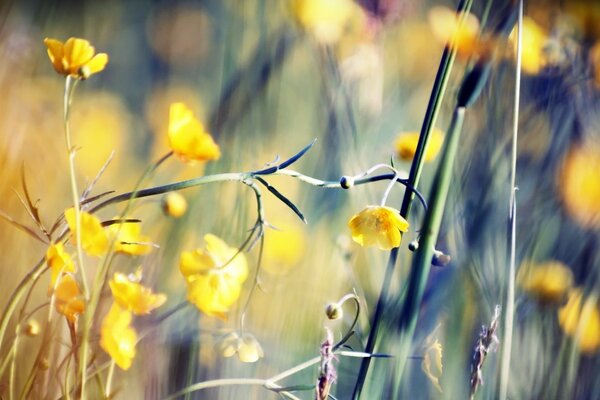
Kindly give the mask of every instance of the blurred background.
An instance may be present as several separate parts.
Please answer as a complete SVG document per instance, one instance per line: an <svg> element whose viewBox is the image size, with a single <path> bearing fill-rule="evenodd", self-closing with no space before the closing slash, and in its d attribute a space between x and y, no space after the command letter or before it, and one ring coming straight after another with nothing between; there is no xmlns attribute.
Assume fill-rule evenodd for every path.
<svg viewBox="0 0 600 400"><path fill-rule="evenodd" d="M315 178L338 181L341 175L355 175L394 156L396 168L409 171L411 162L397 158L395 142L404 132L419 131L444 45L443 33L453 30L451 22L435 19L430 10L441 5L455 10L454 2L405 0L351 0L61 1L7 0L0 3L0 210L20 222L28 222L28 215L15 192L22 193L21 177L24 173L31 198L38 199L42 218L49 226L71 202L62 119L63 79L52 69L42 39L49 37L63 41L72 36L86 39L110 58L107 69L77 86L71 117L80 187L92 181L112 153L112 160L94 187L94 193L131 191L148 165L169 151L167 137L169 103L183 100L221 146L221 160L188 167L172 157L142 186L147 187L214 173L256 170L280 156L285 160L317 137L317 144L292 168ZM509 398L600 398L598 344L579 353L558 316L571 288L580 288L598 312L600 197L600 151L598 93L600 81L600 7L587 2L526 1L527 34L524 38L517 185L517 263L520 267ZM254 292L246 318L246 328L256 336L266 355L254 365L219 355L219 336L235 329L251 281L227 321L205 317L190 305L153 328L140 344L132 370L115 372L116 397L162 398L195 382L216 378L269 377L317 355L328 326L338 340L346 331L355 313L350 304L342 321L327 321L324 306L355 289L362 301L358 332L348 345L362 351L383 276L388 253L354 244L346 222L367 205L379 204L387 183L375 183L343 191L316 188L284 176L267 179L301 209L309 222L306 226L290 210L265 191L266 220L280 230L267 230L260 289ZM482 324L489 324L495 305L504 303L508 270L507 235L511 134L515 67L512 43L497 39L494 43L493 72L478 103L468 110L438 248L453 257L449 265L432 269L401 393L408 398L467 398L472 352ZM185 285L177 266L180 252L203 246L203 235L213 232L234 246L242 243L256 216L253 194L243 184L225 183L182 191L190 207L181 220L163 216L160 198L141 199L132 214L160 248L141 258L116 258L114 269L130 273L143 264L146 281L169 296L165 310L185 300ZM3 308L20 280L44 254L46 247L5 222L0 222L0 304ZM410 217L411 229L404 238L379 352L393 354L399 295L413 257L406 245L417 238L424 211L416 205ZM395 374L388 359L373 360L365 398L386 398ZM190 398L231 399L280 398L261 387L233 386L201 391ZM445 131L448 125L457 89L470 60L459 53L436 126ZM361 360L338 357L338 380L331 393L339 399L349 398ZM444 346L440 393L422 367L424 352L433 337ZM504 1L475 1L472 12L480 19L481 39L503 17ZM478 398L496 398L499 356L490 352ZM565 266L559 277L552 269L532 284L528 268L552 261ZM316 365L281 384L314 384L318 371ZM420 189L427 199L436 161L426 165ZM393 189L387 204L399 209L404 189ZM30 304L46 302L45 277ZM600 343L600 322L582 329ZM22 385L31 361L25 355L17 382ZM108 220L123 209L116 205L100 212ZM548 284L559 287L557 296L543 297ZM137 322L140 331L154 324L151 317ZM4 395L7 376L0 376L0 397ZM255 269L256 249L247 256ZM302 398L314 398L311 391L297 394Z"/></svg>

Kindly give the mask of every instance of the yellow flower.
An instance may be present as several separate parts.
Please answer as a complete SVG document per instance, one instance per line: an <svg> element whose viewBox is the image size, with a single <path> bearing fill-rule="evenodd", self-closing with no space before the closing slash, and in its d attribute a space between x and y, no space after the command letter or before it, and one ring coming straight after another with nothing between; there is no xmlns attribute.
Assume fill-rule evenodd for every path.
<svg viewBox="0 0 600 400"><path fill-rule="evenodd" d="M573 275L570 269L560 261L553 260L544 263L535 265L527 263L521 266L517 280L521 287L530 295L543 303L554 303L559 302L564 299L573 282Z"/></svg>
<svg viewBox="0 0 600 400"><path fill-rule="evenodd" d="M195 118L191 110L183 103L172 103L170 107L170 113L168 133L171 148L176 155L185 162L215 160L219 158L221 154L219 147L198 119Z"/></svg>
<svg viewBox="0 0 600 400"><path fill-rule="evenodd" d="M66 317L70 323L75 323L79 314L83 313L85 306L80 289L75 280L71 274L62 274L59 280L54 293L55 297L55 305L58 312Z"/></svg>
<svg viewBox="0 0 600 400"><path fill-rule="evenodd" d="M587 143L584 145L576 145L570 149L563 162L562 167L559 172L557 183L561 199L568 213L582 226L588 228L592 228L600 226L600 146L596 143Z"/></svg>
<svg viewBox="0 0 600 400"><path fill-rule="evenodd" d="M353 240L363 246L376 246L382 250L389 250L399 246L401 241L401 232L408 232L409 223L399 214L398 210L384 206L367 206L366 208L351 218L348 224L352 235Z"/></svg>
<svg viewBox="0 0 600 400"><path fill-rule="evenodd" d="M399 158L406 161L410 161L414 158L416 151L420 133L416 132L403 132L398 135L395 144L396 152ZM431 132L429 140L424 156L424 162L430 162L434 160L442 147L444 136L443 132L439 129L435 128Z"/></svg>
<svg viewBox="0 0 600 400"><path fill-rule="evenodd" d="M528 17L524 17L523 21L522 40L522 48L521 69L528 74L538 74L549 62L546 50L546 46L548 42L548 35L541 26L540 26L532 19ZM509 39L512 44L513 51L513 55L516 61L517 47L517 28L515 27L510 35Z"/></svg>
<svg viewBox="0 0 600 400"><path fill-rule="evenodd" d="M86 253L91 256L101 256L108 250L109 244L108 236L99 219L95 216L86 212L82 211L80 216L81 236L81 246ZM74 240L76 240L77 235L76 228L76 216L74 208L68 208L64 214Z"/></svg>
<svg viewBox="0 0 600 400"><path fill-rule="evenodd" d="M51 62L58 73L66 76L69 75L77 79L86 79L91 75L99 72L103 70L108 62L108 56L104 53L95 54L95 49L87 40L70 37L64 44L56 39L46 38L44 42L48 49L47 52Z"/></svg>
<svg viewBox="0 0 600 400"><path fill-rule="evenodd" d="M233 332L226 335L222 340L220 347L221 354L225 357L231 357L237 354L240 361L248 363L253 363L265 356L262 348L255 336L249 333L245 333L241 338L237 333Z"/></svg>
<svg viewBox="0 0 600 400"><path fill-rule="evenodd" d="M137 333L131 326L132 314L129 310L123 309L116 303L114 303L102 322L100 345L121 369L125 370L129 369L136 354L136 349Z"/></svg>
<svg viewBox="0 0 600 400"><path fill-rule="evenodd" d="M558 311L558 317L559 323L565 333L574 338L581 352L590 354L596 352L600 347L600 308L596 298L588 298L582 306L583 294L581 289L574 289L569 295L568 303Z"/></svg>
<svg viewBox="0 0 600 400"><path fill-rule="evenodd" d="M351 0L294 0L292 4L292 11L296 19L303 28L315 37L316 40L325 44L331 44L339 40L352 18L359 10Z"/></svg>
<svg viewBox="0 0 600 400"><path fill-rule="evenodd" d="M306 244L306 235L305 231L295 225L290 224L285 228L276 223L273 224L283 230L270 230L265 233L263 260L262 268L267 271L273 274L284 274L288 272L300 262L305 254Z"/></svg>
<svg viewBox="0 0 600 400"><path fill-rule="evenodd" d="M151 311L160 306L166 301L166 295L153 293L151 289L144 286L122 273L115 273L113 279L109 281L110 288L116 303L124 309L130 310L137 315L149 314Z"/></svg>
<svg viewBox="0 0 600 400"><path fill-rule="evenodd" d="M421 366L423 371L434 386L439 392L442 392L439 379L441 378L443 370L442 357L442 346L438 339L434 339L436 340L426 346Z"/></svg>
<svg viewBox="0 0 600 400"><path fill-rule="evenodd" d="M108 228L113 235L116 235L115 250L117 252L130 255L143 255L148 253L152 250L152 246L150 245L151 239L147 236L141 234L141 227L139 223L129 222L115 223Z"/></svg>
<svg viewBox="0 0 600 400"><path fill-rule="evenodd" d="M198 309L208 315L226 319L226 314L231 306L236 302L240 295L242 284L248 276L248 269L245 256L236 249L230 247L219 238L208 233L204 238L206 242L206 250L198 249L192 252L183 252L180 259L180 270L187 281L188 293L187 297L190 302L196 305Z"/></svg>
<svg viewBox="0 0 600 400"><path fill-rule="evenodd" d="M477 17L470 13L467 13L462 24L459 23L461 17L455 11L443 6L436 6L431 8L428 15L429 24L436 39L445 45L455 45L458 57L465 59L475 54L481 53L484 48L479 36L479 31L480 25Z"/></svg>
<svg viewBox="0 0 600 400"><path fill-rule="evenodd" d="M187 210L187 202L184 196L177 192L171 192L163 197L162 202L162 209L165 214L174 218L178 218L185 214Z"/></svg>
<svg viewBox="0 0 600 400"><path fill-rule="evenodd" d="M61 273L71 272L75 272L75 268L74 263L72 259L69 254L65 252L63 243L52 243L47 250L45 257L46 262L51 270L51 278L50 287L53 288L55 284L56 280Z"/></svg>

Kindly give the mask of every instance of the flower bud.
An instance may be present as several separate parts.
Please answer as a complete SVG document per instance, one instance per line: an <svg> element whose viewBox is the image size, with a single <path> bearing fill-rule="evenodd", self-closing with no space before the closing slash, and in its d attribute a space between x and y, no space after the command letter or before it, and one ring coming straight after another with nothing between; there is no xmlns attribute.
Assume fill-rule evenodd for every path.
<svg viewBox="0 0 600 400"><path fill-rule="evenodd" d="M40 332L40 326L37 320L33 319L29 319L26 323L23 329L23 332L26 336L33 337L37 336Z"/></svg>
<svg viewBox="0 0 600 400"><path fill-rule="evenodd" d="M326 316L327 314L328 319L332 320L336 320L342 318L343 316L343 310L340 304L338 303L331 303L329 304L328 304L325 310Z"/></svg>
<svg viewBox="0 0 600 400"><path fill-rule="evenodd" d="M187 202L184 196L177 192L171 192L163 197L162 202L162 208L164 213L169 216L174 218L178 218L182 216L187 210Z"/></svg>
<svg viewBox="0 0 600 400"><path fill-rule="evenodd" d="M451 257L448 255L438 250L435 250L434 253L432 260L432 265L440 267L444 267L451 261Z"/></svg>
<svg viewBox="0 0 600 400"><path fill-rule="evenodd" d="M350 176L342 176L340 180L340 186L344 189L349 189L353 187L354 185L354 177Z"/></svg>
<svg viewBox="0 0 600 400"><path fill-rule="evenodd" d="M409 250L413 252L417 250L418 250L419 246L418 240L414 240L410 242L408 246Z"/></svg>

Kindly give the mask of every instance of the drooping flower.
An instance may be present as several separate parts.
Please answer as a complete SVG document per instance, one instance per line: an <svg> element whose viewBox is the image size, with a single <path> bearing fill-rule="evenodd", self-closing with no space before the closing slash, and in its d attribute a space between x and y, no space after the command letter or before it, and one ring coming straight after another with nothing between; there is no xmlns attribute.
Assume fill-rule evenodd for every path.
<svg viewBox="0 0 600 400"><path fill-rule="evenodd" d="M55 300L55 306L58 312L66 317L69 322L73 324L76 322L78 315L84 312L85 308L85 303L80 289L74 278L69 272L60 276L54 292Z"/></svg>
<svg viewBox="0 0 600 400"><path fill-rule="evenodd" d="M121 369L125 370L129 369L136 354L136 348L137 334L134 328L131 328L132 314L129 310L121 308L117 303L113 303L109 311L102 322L100 344L103 350L107 352L114 361Z"/></svg>
<svg viewBox="0 0 600 400"><path fill-rule="evenodd" d="M187 210L188 205L186 199L181 193L177 192L170 192L162 198L162 208L164 213L169 216L174 218L178 218L185 214Z"/></svg>
<svg viewBox="0 0 600 400"><path fill-rule="evenodd" d="M201 122L195 117L190 109L182 102L171 104L170 108L169 125L168 134L171 148L176 155L185 162L205 161L218 159L221 155L219 146L214 141L211 135L205 129Z"/></svg>
<svg viewBox="0 0 600 400"><path fill-rule="evenodd" d="M63 243L59 242L60 243L53 243L48 247L45 258L47 264L51 270L51 278L50 287L53 288L59 275L64 272L75 272L75 265L70 255L65 252Z"/></svg>
<svg viewBox="0 0 600 400"><path fill-rule="evenodd" d="M108 236L99 219L95 216L83 211L80 214L81 238L81 246L86 253L91 256L102 256L108 250L109 244ZM77 228L75 208L68 208L64 214L74 240L76 240L77 234L76 229Z"/></svg>
<svg viewBox="0 0 600 400"><path fill-rule="evenodd" d="M264 352L260 344L254 335L247 333L243 334L241 337L235 332L231 332L222 339L220 346L220 352L225 357L232 357L233 355L237 355L240 361L247 363L254 363L264 356Z"/></svg>
<svg viewBox="0 0 600 400"><path fill-rule="evenodd" d="M600 306L596 298L590 297L584 300L582 290L578 288L571 291L566 305L559 309L558 314L558 320L561 327L567 335L573 337L581 352L590 354L594 353L600 349Z"/></svg>
<svg viewBox="0 0 600 400"><path fill-rule="evenodd" d="M166 295L153 293L151 289L140 284L139 280L136 276L130 277L121 273L115 273L112 280L109 281L110 288L116 303L124 309L130 310L137 315L149 314L151 311L160 306L166 301Z"/></svg>
<svg viewBox="0 0 600 400"><path fill-rule="evenodd" d="M553 260L539 264L526 263L521 266L517 280L520 286L530 295L542 303L557 303L564 299L573 283L573 275L570 269L560 261Z"/></svg>
<svg viewBox="0 0 600 400"><path fill-rule="evenodd" d="M56 71L60 74L78 79L86 79L91 75L99 72L103 70L108 62L108 55L104 53L95 54L95 49L87 40L71 37L64 44L58 40L49 38L44 39L44 42L47 47L47 53Z"/></svg>
<svg viewBox="0 0 600 400"><path fill-rule="evenodd" d="M148 253L152 250L151 239L147 236L141 234L141 227L139 223L125 222L113 224L109 227L109 231L116 236L115 251L121 253L131 255L144 255Z"/></svg>
<svg viewBox="0 0 600 400"><path fill-rule="evenodd" d="M402 217L396 209L384 206L368 206L351 218L348 224L351 231L352 239L362 246L376 246L382 250L389 250L399 246L401 241L401 232L408 232L409 223Z"/></svg>
<svg viewBox="0 0 600 400"><path fill-rule="evenodd" d="M243 283L246 279L248 274L248 268L245 256L235 248L231 248L219 238L211 234L207 234L204 238L206 243L206 250L198 249L194 251L182 253L180 259L180 270L187 282L188 292L188 300L197 306L199 310L210 316L214 316L225 319L229 308L238 300Z"/></svg>
<svg viewBox="0 0 600 400"><path fill-rule="evenodd" d="M420 134L417 132L403 132L398 135L395 144L396 152L399 158L406 161L411 161L415 155ZM424 156L424 162L430 162L434 160L441 149L444 138L443 132L440 129L436 128L431 132L426 150Z"/></svg>
<svg viewBox="0 0 600 400"><path fill-rule="evenodd" d="M332 44L339 40L354 15L355 15L361 10L350 0L294 0L292 4L292 9L294 16L303 29L304 29L314 36L316 40L324 44Z"/></svg>
<svg viewBox="0 0 600 400"><path fill-rule="evenodd" d="M600 145L591 141L590 143L574 145L568 152L564 160L558 175L557 184L562 202L568 213L577 223L586 228L592 228L600 226Z"/></svg>

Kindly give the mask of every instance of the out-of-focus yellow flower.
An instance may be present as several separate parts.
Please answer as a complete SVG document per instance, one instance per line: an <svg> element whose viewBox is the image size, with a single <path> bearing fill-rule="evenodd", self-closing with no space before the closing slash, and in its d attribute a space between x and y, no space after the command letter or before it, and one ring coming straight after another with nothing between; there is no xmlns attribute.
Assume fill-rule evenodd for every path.
<svg viewBox="0 0 600 400"><path fill-rule="evenodd" d="M521 67L524 72L535 75L539 73L549 62L545 48L548 42L548 35L542 27L529 17L524 17L523 21L522 42L522 50ZM513 50L513 56L516 60L517 48L517 28L515 27L509 37Z"/></svg>
<svg viewBox="0 0 600 400"><path fill-rule="evenodd" d="M55 305L58 312L66 317L70 323L75 323L78 316L80 314L85 310L85 304L81 292L77 283L71 274L62 274L60 277L54 293L55 297Z"/></svg>
<svg viewBox="0 0 600 400"><path fill-rule="evenodd" d="M120 273L115 273L113 279L109 281L110 288L116 303L124 309L130 310L137 315L149 314L151 311L165 303L167 297L163 294L154 294L151 289L144 286L138 282L129 278L127 275Z"/></svg>
<svg viewBox="0 0 600 400"><path fill-rule="evenodd" d="M136 354L136 350L137 332L131 327L132 313L128 310L121 308L117 303L113 303L110 310L102 321L100 345L121 369L125 370L129 369Z"/></svg>
<svg viewBox="0 0 600 400"><path fill-rule="evenodd" d="M262 348L255 336L249 333L245 333L241 338L235 331L226 335L222 340L220 347L221 354L225 357L231 357L237 354L240 361L248 363L253 363L265 356Z"/></svg>
<svg viewBox="0 0 600 400"><path fill-rule="evenodd" d="M51 280L50 285L51 289L54 287L56 280L61 273L65 272L75 272L75 266L71 257L64 249L63 243L59 242L60 243L52 243L47 250L45 257L47 263L51 271Z"/></svg>
<svg viewBox="0 0 600 400"><path fill-rule="evenodd" d="M82 211L80 216L81 236L81 246L86 253L91 256L101 256L108 250L109 244L108 236L99 219L95 216L86 212ZM76 240L77 235L76 228L76 214L74 208L68 208L64 214L74 240Z"/></svg>
<svg viewBox="0 0 600 400"><path fill-rule="evenodd" d="M71 37L64 44L56 39L46 38L44 42L48 49L47 53L55 69L58 73L66 76L69 75L78 79L86 79L91 75L99 72L103 70L108 62L108 55L104 53L95 54L95 49L87 40Z"/></svg>
<svg viewBox="0 0 600 400"><path fill-rule="evenodd" d="M178 218L185 214L187 210L188 204L186 199L181 193L177 192L170 192L162 198L162 208L164 213L169 216L174 218Z"/></svg>
<svg viewBox="0 0 600 400"><path fill-rule="evenodd" d="M281 230L270 230L265 233L265 237L262 268L267 271L274 274L284 274L296 266L302 259L305 253L306 245L306 232L297 226L290 224ZM273 224L278 227L280 225Z"/></svg>
<svg viewBox="0 0 600 400"><path fill-rule="evenodd" d="M206 242L206 250L198 249L191 252L183 252L180 259L180 270L187 281L188 291L188 300L197 306L199 310L210 316L214 316L224 319L229 309L238 299L241 291L242 283L246 280L248 273L247 261L244 255L236 249L230 247L219 238L211 234L207 234L204 238Z"/></svg>
<svg viewBox="0 0 600 400"><path fill-rule="evenodd" d="M521 287L530 295L543 303L557 303L564 299L567 293L571 289L573 282L573 275L569 267L559 261L553 260L540 264L536 264L526 263L521 266L517 280Z"/></svg>
<svg viewBox="0 0 600 400"><path fill-rule="evenodd" d="M408 232L409 223L400 215L399 211L393 208L384 206L367 206L366 208L351 218L348 224L351 231L352 239L362 246L376 246L382 250L389 250L399 246L401 241L401 232Z"/></svg>
<svg viewBox="0 0 600 400"><path fill-rule="evenodd" d="M292 10L296 19L303 28L315 37L316 40L325 44L332 44L339 40L354 15L361 11L351 0L294 0L292 4Z"/></svg>
<svg viewBox="0 0 600 400"><path fill-rule="evenodd" d="M409 161L413 159L415 155L420 134L417 132L401 132L398 136L395 142L395 145L397 156L403 160ZM439 152L442 146L444 138L444 134L439 128L434 128L431 132L427 148L424 155L424 162L430 162L434 160Z"/></svg>
<svg viewBox="0 0 600 400"><path fill-rule="evenodd" d="M559 323L565 333L574 338L581 352L590 354L596 352L600 347L600 308L596 298L587 298L582 306L583 294L582 289L574 289L569 295L569 299L566 305L558 311L558 317Z"/></svg>
<svg viewBox="0 0 600 400"><path fill-rule="evenodd" d="M170 146L174 153L185 162L215 160L219 158L221 154L219 146L214 141L212 137L206 130L199 120L195 118L191 110L183 103L173 103L170 107L169 127L168 132Z"/></svg>
<svg viewBox="0 0 600 400"><path fill-rule="evenodd" d="M116 236L115 251L125 254L132 255L143 255L148 253L152 250L151 239L147 236L141 234L141 227L139 223L129 222L115 223L108 228L111 234Z"/></svg>
<svg viewBox="0 0 600 400"><path fill-rule="evenodd" d="M442 375L443 370L442 357L442 346L438 339L434 339L436 340L428 344L425 349L421 366L423 371L437 390L441 393L442 389L439 381Z"/></svg>
<svg viewBox="0 0 600 400"><path fill-rule="evenodd" d="M592 228L600 226L600 145L592 142L585 145L576 145L572 147L566 155L559 173L557 183L561 199L567 211L574 220L584 227L588 228Z"/></svg>
<svg viewBox="0 0 600 400"><path fill-rule="evenodd" d="M445 45L455 45L457 54L461 58L466 59L472 55L481 53L484 46L480 40L479 35L479 30L480 26L478 18L470 13L466 14L461 25L460 20L461 16L449 8L442 6L433 6L428 14L428 18L430 26L436 39Z"/></svg>

